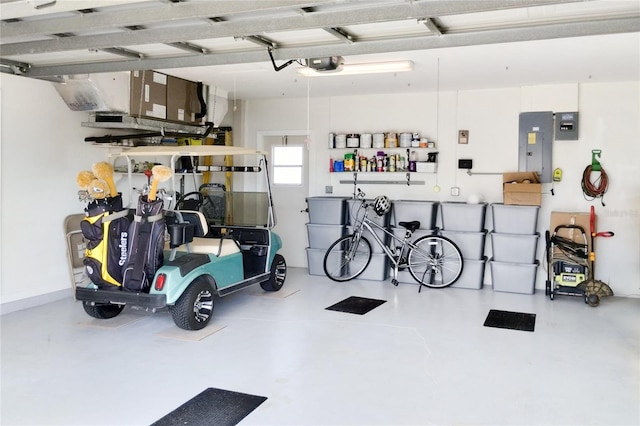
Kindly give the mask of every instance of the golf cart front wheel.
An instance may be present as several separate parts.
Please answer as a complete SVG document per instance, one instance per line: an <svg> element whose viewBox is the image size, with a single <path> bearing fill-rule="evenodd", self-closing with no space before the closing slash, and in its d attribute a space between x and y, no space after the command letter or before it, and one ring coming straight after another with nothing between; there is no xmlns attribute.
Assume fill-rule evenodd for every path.
<svg viewBox="0 0 640 426"><path fill-rule="evenodd" d="M124 305L112 304L91 304L90 302L84 301L83 303L83 307L86 313L90 316L97 319L108 319L113 318L120 314L124 308Z"/></svg>
<svg viewBox="0 0 640 426"><path fill-rule="evenodd" d="M282 287L284 283L286 278L287 268L286 262L283 256L279 254L275 254L270 271L270 276L268 280L260 283L263 290L268 291L279 291Z"/></svg>
<svg viewBox="0 0 640 426"><path fill-rule="evenodd" d="M197 279L187 288L174 305L170 307L174 322L179 328L186 330L199 330L205 327L210 320L213 312L213 290L207 281L201 279Z"/></svg>

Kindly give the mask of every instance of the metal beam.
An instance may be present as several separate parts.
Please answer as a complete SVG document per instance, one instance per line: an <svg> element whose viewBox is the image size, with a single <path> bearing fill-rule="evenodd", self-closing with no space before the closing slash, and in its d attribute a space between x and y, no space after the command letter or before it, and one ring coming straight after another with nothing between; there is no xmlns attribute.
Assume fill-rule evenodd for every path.
<svg viewBox="0 0 640 426"><path fill-rule="evenodd" d="M176 42L172 43L167 43L167 45L186 51L191 52L202 54L208 53L208 50L202 47L198 46L197 45L185 42Z"/></svg>
<svg viewBox="0 0 640 426"><path fill-rule="evenodd" d="M70 17L53 18L22 22L18 26L16 22L3 22L0 28L3 37L9 37L67 32L93 31L102 28L110 28L137 25L147 25L169 21L210 17L215 16L231 16L237 14L284 9L298 9L333 3L339 3L339 0L264 0L256 1L216 0L179 3L158 3L157 7L142 7L138 9L129 9L113 11L109 11L108 7L94 13Z"/></svg>
<svg viewBox="0 0 640 426"><path fill-rule="evenodd" d="M127 49L116 47L112 47L110 48L106 48L98 49L101 51L112 54L120 56L138 59L142 59L145 56L141 53L137 52Z"/></svg>
<svg viewBox="0 0 640 426"><path fill-rule="evenodd" d="M435 35L440 36L442 35L442 31L434 21L433 19L429 18L425 18L423 19L419 19L418 22L424 24L427 28L429 31Z"/></svg>
<svg viewBox="0 0 640 426"><path fill-rule="evenodd" d="M354 37L346 31L344 29L337 27L327 27L329 28L324 28L322 29L340 39L349 43L355 41Z"/></svg>
<svg viewBox="0 0 640 426"><path fill-rule="evenodd" d="M276 16L268 18L250 18L234 21L217 22L209 25L194 25L157 29L145 29L137 31L133 34L126 32L84 36L69 37L62 40L50 40L2 44L2 55L5 56L78 50L84 49L88 46L95 48L175 42L227 37L243 37L265 33L335 27L401 20L420 19L426 16L441 16L462 13L468 13L509 8L521 8L534 5L571 2L576 0L491 0L468 2L456 0L436 0L429 1L394 3L372 3L339 10L320 11L294 16Z"/></svg>
<svg viewBox="0 0 640 426"><path fill-rule="evenodd" d="M273 51L275 58L281 60L339 55L343 56L408 51L515 42L635 32L640 32L640 19L634 17L597 21L549 24L526 28L513 28L463 33L447 34L437 38L432 35L381 40L363 41L355 43L336 43L313 46L291 47L283 47ZM38 77L56 75L79 74L154 69L177 68L263 62L269 62L267 49L259 51L242 51L164 58L149 58L136 61L121 61L63 65L33 66L23 74L30 77Z"/></svg>

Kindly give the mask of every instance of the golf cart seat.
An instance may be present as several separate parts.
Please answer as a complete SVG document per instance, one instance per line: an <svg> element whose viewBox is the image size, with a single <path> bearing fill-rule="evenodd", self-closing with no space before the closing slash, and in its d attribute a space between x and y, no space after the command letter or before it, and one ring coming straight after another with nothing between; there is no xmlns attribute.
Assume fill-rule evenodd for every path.
<svg viewBox="0 0 640 426"><path fill-rule="evenodd" d="M240 252L239 248L233 239L225 238L205 238L209 228L207 221L202 213L198 211L175 210L166 212L166 216L167 226L170 238L169 242L169 246L171 253L170 259L174 259L177 251L182 252L212 254L216 256L224 256Z"/></svg>

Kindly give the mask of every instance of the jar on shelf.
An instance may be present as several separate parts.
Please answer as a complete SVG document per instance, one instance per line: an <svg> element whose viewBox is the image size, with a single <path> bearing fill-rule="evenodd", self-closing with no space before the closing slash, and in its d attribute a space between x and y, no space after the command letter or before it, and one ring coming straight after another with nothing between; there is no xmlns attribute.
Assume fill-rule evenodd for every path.
<svg viewBox="0 0 640 426"><path fill-rule="evenodd" d="M360 135L358 134L348 134L346 138L346 144L347 148L358 148L360 143Z"/></svg>

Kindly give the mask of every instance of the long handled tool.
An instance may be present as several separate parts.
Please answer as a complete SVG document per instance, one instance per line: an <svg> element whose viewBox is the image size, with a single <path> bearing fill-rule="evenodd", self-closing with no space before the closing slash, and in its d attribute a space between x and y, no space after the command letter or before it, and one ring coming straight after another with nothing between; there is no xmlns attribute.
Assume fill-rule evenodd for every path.
<svg viewBox="0 0 640 426"><path fill-rule="evenodd" d="M614 233L610 231L596 232L595 227L595 211L594 206L591 206L590 213L590 223L591 249L589 253L590 270L589 271L589 278L578 285L578 288L582 289L585 293L585 302L594 307L598 306L602 297L614 296L614 294L610 286L602 281L595 279L594 264L595 266L595 243L596 237L613 237Z"/></svg>

